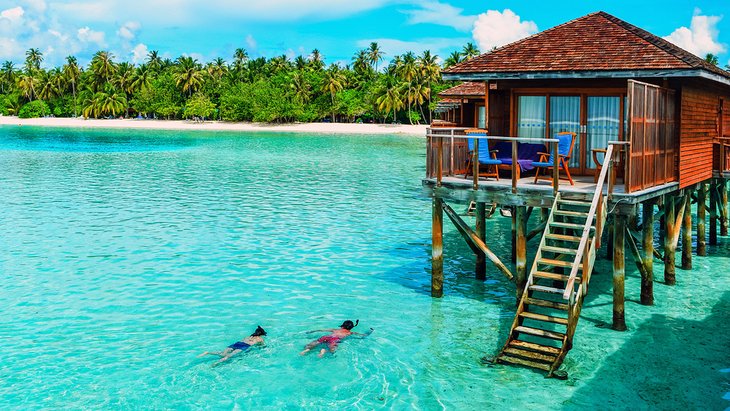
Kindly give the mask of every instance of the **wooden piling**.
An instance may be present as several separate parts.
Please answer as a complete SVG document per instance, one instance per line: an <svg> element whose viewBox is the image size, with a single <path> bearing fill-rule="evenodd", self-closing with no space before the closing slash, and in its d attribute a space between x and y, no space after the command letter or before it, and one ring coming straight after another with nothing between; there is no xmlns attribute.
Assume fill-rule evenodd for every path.
<svg viewBox="0 0 730 411"><path fill-rule="evenodd" d="M654 228L654 200L648 200L643 203L642 208L643 242L643 264L645 268L645 272L642 276L641 285L641 304L646 305L653 305L654 301L653 296L653 280Z"/></svg>
<svg viewBox="0 0 730 411"><path fill-rule="evenodd" d="M705 227L706 213L706 187L704 183L701 183L697 192L697 256L706 256L706 231Z"/></svg>
<svg viewBox="0 0 730 411"><path fill-rule="evenodd" d="M625 238L627 218L625 215L616 214L614 218L613 240L614 244L613 253L613 314L612 329L619 331L626 331L624 301L625 273Z"/></svg>
<svg viewBox="0 0 730 411"><path fill-rule="evenodd" d="M609 260L613 259L614 249L614 227L613 216L610 222L607 221L607 227L606 225L607 234L606 251L606 259Z"/></svg>
<svg viewBox="0 0 730 411"><path fill-rule="evenodd" d="M722 179L718 184L720 208L720 236L728 236L728 192L727 187L726 180Z"/></svg>
<svg viewBox="0 0 730 411"><path fill-rule="evenodd" d="M510 212L511 210L511 218L512 222L511 229L511 259L512 263L516 263L516 210L515 212L516 207L511 207Z"/></svg>
<svg viewBox="0 0 730 411"><path fill-rule="evenodd" d="M710 208L709 241L709 245L717 245L717 238L718 202L718 198L716 186L714 182L709 183L710 204Z"/></svg>
<svg viewBox="0 0 730 411"><path fill-rule="evenodd" d="M550 210L549 208L543 207L544 208L540 208L540 222L542 223L547 222L548 218L549 218Z"/></svg>
<svg viewBox="0 0 730 411"><path fill-rule="evenodd" d="M518 302L522 296L527 278L527 252L526 248L527 220L526 206L515 206L515 210L516 242L515 246L516 250L516 293Z"/></svg>
<svg viewBox="0 0 730 411"><path fill-rule="evenodd" d="M684 210L682 233L682 247L681 268L684 270L692 270L692 216L690 203L688 203Z"/></svg>
<svg viewBox="0 0 730 411"><path fill-rule="evenodd" d="M443 200L438 197L434 197L432 203L432 268L431 291L432 297L439 298L443 296L443 282L444 278L443 271Z"/></svg>
<svg viewBox="0 0 730 411"><path fill-rule="evenodd" d="M486 238L486 230L485 226L486 222L486 204L483 202L476 202L476 215L475 232L480 239L485 242ZM476 263L475 276L477 280L486 280L486 255L480 251L476 253Z"/></svg>
<svg viewBox="0 0 730 411"><path fill-rule="evenodd" d="M664 200L664 207L665 211L663 220L665 224L664 237L664 258L665 262L664 273L665 284L670 285L674 285L676 282L675 272L676 246L672 241L672 235L675 229L675 204L674 199L671 195L667 195Z"/></svg>

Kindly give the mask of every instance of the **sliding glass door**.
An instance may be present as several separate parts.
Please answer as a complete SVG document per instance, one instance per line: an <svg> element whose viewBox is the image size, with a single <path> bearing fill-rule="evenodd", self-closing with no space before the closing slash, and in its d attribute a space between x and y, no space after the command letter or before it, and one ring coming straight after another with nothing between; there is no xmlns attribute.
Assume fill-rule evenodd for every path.
<svg viewBox="0 0 730 411"><path fill-rule="evenodd" d="M595 169L596 165L593 160L591 153L591 149L603 149L608 147L608 141L616 141L619 139L620 119L620 97L606 96L589 96L587 99L587 127L586 138L587 164L586 168Z"/></svg>
<svg viewBox="0 0 730 411"><path fill-rule="evenodd" d="M581 100L581 96L550 96L550 109L549 136L554 136L560 132L575 132L576 136L580 136ZM581 148L580 139L577 138L571 157L568 164L570 168L580 168L580 156Z"/></svg>

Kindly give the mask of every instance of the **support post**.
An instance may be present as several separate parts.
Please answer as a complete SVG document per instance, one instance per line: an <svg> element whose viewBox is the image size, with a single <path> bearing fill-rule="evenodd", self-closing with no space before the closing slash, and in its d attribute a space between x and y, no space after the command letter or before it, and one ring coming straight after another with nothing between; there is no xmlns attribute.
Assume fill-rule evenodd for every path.
<svg viewBox="0 0 730 411"><path fill-rule="evenodd" d="M614 220L612 216L610 222L607 221L607 234L606 251L606 259L610 261L613 257L614 249Z"/></svg>
<svg viewBox="0 0 730 411"><path fill-rule="evenodd" d="M444 278L443 273L443 199L434 196L432 204L432 268L431 291L432 297L439 298L443 296L443 282Z"/></svg>
<svg viewBox="0 0 730 411"><path fill-rule="evenodd" d="M476 224L475 230L477 235L482 241L486 242L486 230L485 226L486 222L486 206L484 202L476 202ZM486 280L486 255L480 251L476 253L476 263L475 276L477 280Z"/></svg>
<svg viewBox="0 0 730 411"><path fill-rule="evenodd" d="M664 258L665 262L664 273L664 277L666 285L674 285L676 282L675 272L676 246L672 241L672 235L675 229L675 206L674 199L670 194L666 194L664 201L664 206L665 210L664 217L665 226L664 235Z"/></svg>
<svg viewBox="0 0 730 411"><path fill-rule="evenodd" d="M720 236L728 236L728 192L727 187L726 180L722 179L718 185L720 201Z"/></svg>
<svg viewBox="0 0 730 411"><path fill-rule="evenodd" d="M654 227L654 201L648 200L643 203L642 208L643 242L643 264L645 268L645 275L642 275L641 286L641 304L646 305L653 305L654 301L653 294L653 281Z"/></svg>
<svg viewBox="0 0 730 411"><path fill-rule="evenodd" d="M518 301L521 299L527 278L527 254L526 250L527 214L525 206L515 206L516 244L516 293Z"/></svg>
<svg viewBox="0 0 730 411"><path fill-rule="evenodd" d="M512 222L511 229L511 246L512 244L511 253L511 259L512 263L516 263L516 211L516 207L511 207L511 218Z"/></svg>
<svg viewBox="0 0 730 411"><path fill-rule="evenodd" d="M684 209L682 233L682 249L681 268L684 270L692 270L692 222L691 203L688 202Z"/></svg>
<svg viewBox="0 0 730 411"><path fill-rule="evenodd" d="M717 228L718 212L717 214L718 206L718 197L715 183L711 182L709 185L710 197L710 214L709 237L709 245L717 245Z"/></svg>
<svg viewBox="0 0 730 411"><path fill-rule="evenodd" d="M545 207L541 207L540 210L540 222L545 223L543 222L547 222L550 213L550 209Z"/></svg>
<svg viewBox="0 0 730 411"><path fill-rule="evenodd" d="M616 214L614 217L614 227L613 236L614 240L613 259L613 314L612 329L619 331L626 331L624 303L625 271L625 238L627 217L624 215Z"/></svg>
<svg viewBox="0 0 730 411"><path fill-rule="evenodd" d="M701 183L697 192L697 256L706 256L706 231L705 227L706 215L706 184Z"/></svg>

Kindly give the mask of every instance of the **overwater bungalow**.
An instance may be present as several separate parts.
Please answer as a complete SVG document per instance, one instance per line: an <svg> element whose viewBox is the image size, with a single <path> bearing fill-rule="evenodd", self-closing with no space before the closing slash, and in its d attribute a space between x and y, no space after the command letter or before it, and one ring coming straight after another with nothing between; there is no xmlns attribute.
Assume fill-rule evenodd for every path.
<svg viewBox="0 0 730 411"><path fill-rule="evenodd" d="M692 243L692 203L697 203L697 254L705 255L706 236L705 219L709 212L709 242L716 243L718 224L723 235L727 234L727 180L729 176L730 112L730 73L648 32L604 12L596 12L568 22L450 67L443 72L444 79L464 82L441 93L440 118L428 129L427 174L422 183L433 196L433 242L432 295L439 298L443 292L443 214L447 215L475 253L477 278L486 278L487 259L516 282L517 312L503 349L491 360L544 370L551 376L565 376L557 370L573 343L583 299L587 292L596 255L604 242L613 261L613 329L624 330L624 251L627 247L642 276L641 304L653 305L653 255L664 258L664 284L675 283L675 252L682 232L682 268L691 269ZM511 209L513 223L513 271L489 249L484 220L495 207ZM474 229L447 203L472 204L477 218ZM654 249L654 218L658 216L665 241ZM528 232L527 223L533 210L540 210L538 229ZM532 266L528 268L528 242L534 237L536 245L529 250Z"/></svg>

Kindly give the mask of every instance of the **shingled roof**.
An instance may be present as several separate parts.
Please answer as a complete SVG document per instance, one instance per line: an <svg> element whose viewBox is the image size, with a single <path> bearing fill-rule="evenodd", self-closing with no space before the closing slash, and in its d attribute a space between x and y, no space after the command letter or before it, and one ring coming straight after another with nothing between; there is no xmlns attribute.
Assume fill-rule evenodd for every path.
<svg viewBox="0 0 730 411"><path fill-rule="evenodd" d="M610 77L620 77L643 76L647 77L700 76L730 84L730 73L715 66L669 42L646 31L604 12L595 12L507 45L451 67L443 72L445 79L460 80L481 80L505 78L538 78L599 77L611 73Z"/></svg>
<svg viewBox="0 0 730 411"><path fill-rule="evenodd" d="M485 86L484 82L465 82L458 85L445 90L439 93L439 97L465 97L476 96L483 97L485 93Z"/></svg>

